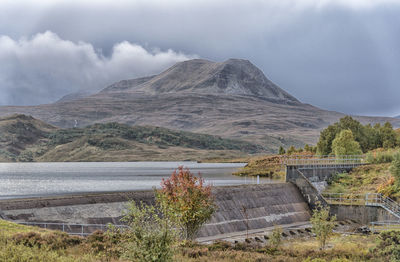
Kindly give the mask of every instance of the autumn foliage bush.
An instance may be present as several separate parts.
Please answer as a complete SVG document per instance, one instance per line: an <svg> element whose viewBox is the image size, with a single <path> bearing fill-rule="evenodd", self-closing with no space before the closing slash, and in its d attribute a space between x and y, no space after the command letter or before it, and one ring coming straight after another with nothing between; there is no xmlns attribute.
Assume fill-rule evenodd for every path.
<svg viewBox="0 0 400 262"><path fill-rule="evenodd" d="M211 185L205 185L204 179L200 176L196 176L187 169L184 169L182 166L173 172L170 178L162 180L161 189L156 192L156 197L163 211L163 213L170 217L181 228L181 236L185 239L193 239L199 229L213 214L216 208L211 190Z"/></svg>

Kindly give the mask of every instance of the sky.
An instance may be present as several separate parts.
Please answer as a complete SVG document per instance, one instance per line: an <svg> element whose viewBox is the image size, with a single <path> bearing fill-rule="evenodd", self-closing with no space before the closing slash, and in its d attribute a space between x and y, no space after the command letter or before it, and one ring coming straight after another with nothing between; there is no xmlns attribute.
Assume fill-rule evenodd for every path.
<svg viewBox="0 0 400 262"><path fill-rule="evenodd" d="M0 105L33 105L53 102L64 95L77 92L95 92L119 80L155 74L178 62L195 58L202 58L214 61L224 61L230 58L247 59L260 68L268 78L301 101L326 109L352 114L390 116L400 115L400 0L249 0L243 1L221 0L167 0L115 0L111 1L59 0L26 1L20 0L1 0L0 5Z"/></svg>

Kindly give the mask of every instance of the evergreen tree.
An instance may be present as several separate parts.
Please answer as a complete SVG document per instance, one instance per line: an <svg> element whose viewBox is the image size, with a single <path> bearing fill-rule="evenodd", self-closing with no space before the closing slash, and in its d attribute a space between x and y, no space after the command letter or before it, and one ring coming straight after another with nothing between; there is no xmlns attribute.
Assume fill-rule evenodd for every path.
<svg viewBox="0 0 400 262"><path fill-rule="evenodd" d="M320 155L329 155L332 151L332 142L336 136L340 129L339 130L338 122L334 124L329 126L325 129L321 131L320 136L320 138L317 144L317 154Z"/></svg>
<svg viewBox="0 0 400 262"><path fill-rule="evenodd" d="M284 155L286 153L285 149L281 146L279 148L279 153L278 151L279 155Z"/></svg>

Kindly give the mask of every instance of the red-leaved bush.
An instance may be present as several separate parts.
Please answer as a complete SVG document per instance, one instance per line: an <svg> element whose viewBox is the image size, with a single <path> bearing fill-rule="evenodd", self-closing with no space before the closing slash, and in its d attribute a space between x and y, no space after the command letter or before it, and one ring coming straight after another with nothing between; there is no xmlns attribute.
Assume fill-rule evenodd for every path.
<svg viewBox="0 0 400 262"><path fill-rule="evenodd" d="M157 199L164 212L174 220L182 230L182 236L186 239L192 239L195 235L200 227L211 217L216 208L211 190L211 185L205 185L204 179L200 175L196 176L187 169L181 166L173 172L170 178L161 180L161 188L157 193Z"/></svg>

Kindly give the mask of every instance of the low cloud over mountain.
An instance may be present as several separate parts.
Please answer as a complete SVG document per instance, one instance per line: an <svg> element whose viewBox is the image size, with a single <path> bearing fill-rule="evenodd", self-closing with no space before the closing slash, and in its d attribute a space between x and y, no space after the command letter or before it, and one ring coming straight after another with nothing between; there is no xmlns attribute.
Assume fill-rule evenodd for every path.
<svg viewBox="0 0 400 262"><path fill-rule="evenodd" d="M171 50L147 49L139 45L125 41L114 45L110 56L105 56L101 50L96 50L91 44L84 42L74 42L62 39L54 33L49 31L35 35L31 38L23 38L15 40L7 36L0 36L0 105L32 105L53 102L64 95L75 92L94 92L109 84L121 79L158 73L169 66L181 61L196 57Z"/></svg>

